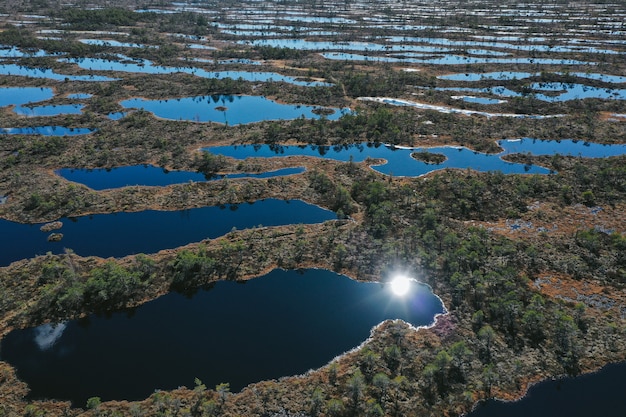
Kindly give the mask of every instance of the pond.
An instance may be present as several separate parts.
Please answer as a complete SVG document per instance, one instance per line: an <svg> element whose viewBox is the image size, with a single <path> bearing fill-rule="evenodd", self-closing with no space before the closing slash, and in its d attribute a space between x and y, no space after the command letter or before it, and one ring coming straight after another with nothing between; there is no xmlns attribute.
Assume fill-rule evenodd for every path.
<svg viewBox="0 0 626 417"><path fill-rule="evenodd" d="M524 139L502 140L497 143L505 150L498 154L487 154L474 151L464 147L444 147L398 148L385 145L367 143L365 144L340 146L290 145L240 145L211 147L203 149L217 155L222 155L238 159L254 157L310 156L348 162L361 162L369 158L378 158L387 160L387 164L371 166L374 170L389 175L415 177L446 168L463 169L470 169L483 172L492 171L500 171L506 174L549 174L551 170L535 165L521 164L504 161L501 157L508 154L519 153L537 155L569 155L590 158L602 158L626 154L626 144L609 145L597 144L583 141L565 140L554 141L525 138ZM430 164L414 159L411 154L425 152L444 155L447 160L440 164Z"/></svg>
<svg viewBox="0 0 626 417"><path fill-rule="evenodd" d="M70 181L83 184L94 190L100 190L125 187L134 185L145 186L165 186L190 182L200 182L212 180L244 178L270 178L296 174L304 172L304 167L285 168L273 171L258 173L244 173L217 175L207 179L203 173L188 171L169 171L162 168L149 165L130 166L118 167L110 169L101 168L95 169L78 169L66 168L58 170L56 174Z"/></svg>
<svg viewBox="0 0 626 417"><path fill-rule="evenodd" d="M498 99L494 99L481 97L471 96L451 96L452 99L456 99L471 103L484 104L484 105L497 104L501 104L506 102L506 101Z"/></svg>
<svg viewBox="0 0 626 417"><path fill-rule="evenodd" d="M490 118L493 117L503 117L522 118L539 119L559 117L564 117L560 114L546 115L528 114L506 113L498 113L475 110L457 108L453 107L413 101L386 97L359 97L358 100L371 101L396 106L414 107L419 109L430 110L445 113L455 113L467 115L477 115ZM472 91L473 89L468 88L466 89L455 89L458 91ZM506 94L505 89L499 90L504 94ZM457 96L451 96L452 99ZM443 90L445 89L437 88Z"/></svg>
<svg viewBox="0 0 626 417"><path fill-rule="evenodd" d="M63 104L61 105L51 105L31 107L18 106L14 108L14 112L19 115L31 117L42 116L52 116L76 114L81 114L83 109L85 106L82 104Z"/></svg>
<svg viewBox="0 0 626 417"><path fill-rule="evenodd" d="M23 224L0 219L0 234L12 243L0 252L0 265L5 266L17 260L30 258L50 252L57 254L68 248L83 256L118 257L139 253L153 253L164 249L175 248L186 244L220 236L230 232L233 228L242 229L260 226L273 226L306 223L319 223L337 218L333 212L299 200L286 200L269 199L250 203L217 207L207 207L176 211L163 211L149 210L138 212L126 212L103 214L61 219L63 226L54 232L64 234L60 242L48 242L48 234L40 231L41 224Z"/></svg>
<svg viewBox="0 0 626 417"><path fill-rule="evenodd" d="M399 63L415 63L437 65L485 64L519 64L528 65L532 64L541 65L565 65L588 66L597 65L594 63L570 59L542 58L523 57L517 58L503 58L466 56L450 54L441 57L419 58L410 58L405 55L389 56L371 56L353 53L335 52L324 52L320 54L325 58L333 60L358 61L373 61Z"/></svg>
<svg viewBox="0 0 626 417"><path fill-rule="evenodd" d="M502 97L532 97L538 100L549 102L561 102L591 98L610 100L626 100L626 89L592 87L587 85L579 84L555 82L549 83L533 83L525 87L526 91L522 92L517 92L501 86L481 88L461 87L436 87L435 90L442 91L469 92L476 93L493 94ZM548 92L544 95L540 92Z"/></svg>
<svg viewBox="0 0 626 417"><path fill-rule="evenodd" d="M154 46L147 46L142 44L134 43L122 42L114 40L108 39L80 39L79 42L89 45L94 45L98 46L111 47L136 48L157 48Z"/></svg>
<svg viewBox="0 0 626 417"><path fill-rule="evenodd" d="M512 417L552 417L556 416L579 417L599 416L606 417L622 417L626 408L626 363L608 365L596 373L583 375L575 378L567 378L545 381L531 387L525 397L515 402L505 402L494 400L490 400L477 406L475 410L466 417L499 417L503 416Z"/></svg>
<svg viewBox="0 0 626 417"><path fill-rule="evenodd" d="M0 64L0 75L13 76L23 76L33 78L41 78L59 81L74 81L95 82L116 81L116 79L103 76L89 75L71 75L59 74L50 69L34 68L26 67L14 64Z"/></svg>
<svg viewBox="0 0 626 417"><path fill-rule="evenodd" d="M61 126L39 126L37 127L26 127L4 128L0 128L0 134L7 134L14 135L18 134L31 135L56 136L72 136L89 134L95 132L97 129L83 128L73 128Z"/></svg>
<svg viewBox="0 0 626 417"><path fill-rule="evenodd" d="M248 44L258 46L266 46L280 48L286 48L302 50L323 51L341 50L344 51L359 51L396 52L403 51L410 52L435 53L450 52L450 49L436 46L412 45L388 45L365 42L349 41L344 42L328 41L311 41L300 39L261 39L259 40L253 40L239 41L240 44Z"/></svg>
<svg viewBox="0 0 626 417"><path fill-rule="evenodd" d="M554 155L558 154L562 155L577 156L587 158L606 158L616 156L620 156L626 154L626 144L601 144L578 140L542 140L530 138L524 138L522 139L511 139L498 141L498 143L505 151L499 155L519 153L524 154L529 153L536 156L543 155Z"/></svg>
<svg viewBox="0 0 626 417"><path fill-rule="evenodd" d="M74 63L84 70L97 71L112 71L142 74L164 74L185 73L203 78L216 79L222 79L229 78L235 80L241 79L246 81L259 82L284 82L300 86L312 87L315 86L329 86L333 84L317 81L306 81L300 80L296 77L286 76L277 73L269 72L229 71L208 71L200 68L190 67L169 67L154 65L151 61L145 60L134 60L119 54L120 61L98 58L61 59L58 61Z"/></svg>
<svg viewBox="0 0 626 417"><path fill-rule="evenodd" d="M3 88L0 88L0 107L11 106L9 105L18 106L26 104L48 100L54 97L54 93L51 88L29 87L7 87Z"/></svg>
<svg viewBox="0 0 626 417"><path fill-rule="evenodd" d="M248 96L216 95L214 96L202 96L160 100L152 100L141 98L135 98L122 101L119 104L126 108L141 108L154 114L158 117L170 120L181 120L199 122L211 122L224 123L230 125L244 124L270 120L292 120L300 117L311 118L320 118L321 116L315 113L322 107L294 104L282 104L261 96ZM329 120L336 120L349 109L323 108L325 110L333 113L326 116Z"/></svg>
<svg viewBox="0 0 626 417"><path fill-rule="evenodd" d="M237 159L244 159L250 157L303 156L311 156L344 161L362 162L368 158L379 158L387 160L386 164L373 166L374 170L387 175L415 177L446 168L466 169L470 168L479 171L501 171L508 174L540 173L545 175L551 171L539 166L514 163L504 161L498 155L481 153L462 147L410 148L394 148L390 146L367 144L334 147L309 145L304 147L300 146L244 145L203 148L214 154L228 156ZM442 164L429 164L415 159L410 155L422 151L444 155L447 159Z"/></svg>
<svg viewBox="0 0 626 417"><path fill-rule="evenodd" d="M528 78L541 76L541 73L518 72L506 71L498 71L500 72L478 73L461 73L438 76L439 79L455 81L470 81L493 80L520 80ZM557 72L553 74L561 76L570 76L606 82L609 83L626 83L626 77L599 73L573 72Z"/></svg>
<svg viewBox="0 0 626 417"><path fill-rule="evenodd" d="M190 299L179 294L171 293L128 312L113 313L108 317L92 315L85 319L12 332L2 340L2 359L16 367L18 376L29 384L31 398L51 398L71 400L74 406L84 407L88 397L98 396L105 400L118 399L139 400L147 397L156 389L170 390L181 386L193 387L195 377L211 388L220 383L229 382L232 391L238 391L250 383L303 373L322 366L346 351L356 347L368 338L372 327L387 319L402 319L416 326L432 324L436 314L445 312L441 300L426 286L413 281L409 292L403 296L394 295L387 284L358 282L330 271L313 269L301 271L275 270L266 275L243 283L219 281L209 290L201 290Z"/></svg>

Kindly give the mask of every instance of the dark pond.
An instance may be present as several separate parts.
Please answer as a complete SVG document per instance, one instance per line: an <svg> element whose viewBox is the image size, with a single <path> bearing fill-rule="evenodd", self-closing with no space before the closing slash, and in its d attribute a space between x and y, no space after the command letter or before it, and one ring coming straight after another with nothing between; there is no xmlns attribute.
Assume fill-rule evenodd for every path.
<svg viewBox="0 0 626 417"><path fill-rule="evenodd" d="M604 417L624 417L626 410L626 363L608 365L597 373L577 377L543 382L531 387L526 397L519 401L506 403L501 401L491 400L479 405L468 417L554 417L558 416L579 417L599 416Z"/></svg>
<svg viewBox="0 0 626 417"><path fill-rule="evenodd" d="M317 223L337 218L334 213L299 200L285 200L268 199L255 202L221 207L210 207L198 208L181 211L158 211L152 210L128 213L101 214L74 218L62 218L63 227L55 232L64 234L61 242L47 242L48 234L40 231L41 224L30 225L0 220L0 235L10 242L0 253L0 265L6 265L17 260L29 258L49 252L61 254L66 247L83 256L120 257L137 253L152 253L164 249L173 248L226 234L234 228L242 229L255 227L260 225L267 226L306 223Z"/></svg>
<svg viewBox="0 0 626 417"><path fill-rule="evenodd" d="M137 165L133 166L127 166L110 169L76 169L66 168L58 170L55 173L70 181L83 184L95 190L101 190L135 185L148 186L164 186L183 183L191 181L198 182L228 178L269 178L290 175L305 172L303 167L288 168L260 173L244 173L221 175L216 175L207 179L203 173L188 171L170 171L150 165Z"/></svg>
<svg viewBox="0 0 626 417"><path fill-rule="evenodd" d="M360 283L326 270L285 271L275 270L267 275L242 284L228 281L219 282L209 291L202 290L190 299L173 292L129 312L116 313L107 318L93 315L84 320L11 332L2 342L2 358L17 368L18 376L29 384L32 398L70 399L75 406L83 406L90 396L100 396L103 400L116 399L135 400L145 398L156 389L172 389L182 385L192 387L197 376L210 388L227 381L235 392L250 383L302 373L324 365L338 355L357 346L368 338L372 327L387 319L402 319L416 326L431 324L435 315L444 312L441 301L425 285L412 282L409 292L402 296L395 295L388 286L377 283Z"/></svg>
<svg viewBox="0 0 626 417"><path fill-rule="evenodd" d="M394 148L383 145L362 144L342 147L314 146L287 146L253 145L214 147L204 149L213 153L240 159L251 157L271 157L297 155L312 156L344 161L361 162L368 158L382 158L387 160L386 164L371 167L376 171L389 175L415 177L446 168L471 169L479 171L501 171L508 174L517 173L537 173L546 174L550 172L547 168L537 166L506 162L497 155L480 153L463 147L411 148ZM431 153L442 154L447 160L440 164L429 164L417 160L410 155L421 151L427 151Z"/></svg>
<svg viewBox="0 0 626 417"><path fill-rule="evenodd" d="M218 95L214 96L204 96L159 100L150 100L142 98L134 98L119 102L124 108L141 108L154 114L159 117L171 120L182 120L198 122L212 122L225 123L231 125L244 124L270 120L289 120L301 117L312 118L321 118L314 111L320 107L296 104L282 104L261 96L243 96ZM333 112L326 117L331 120L337 119L347 110L324 108Z"/></svg>
<svg viewBox="0 0 626 417"><path fill-rule="evenodd" d="M17 134L32 135L55 136L71 136L89 134L95 132L97 129L81 128L70 128L62 126L40 126L36 127L7 128L0 128L0 134Z"/></svg>
<svg viewBox="0 0 626 417"><path fill-rule="evenodd" d="M342 146L321 146L241 145L204 148L205 151L234 158L292 156L297 155L318 157L344 161L360 162L370 158L382 158L387 160L386 164L371 167L375 170L387 175L408 176L418 176L444 168L471 169L483 172L492 171L500 171L506 174L516 174L525 173L546 174L551 171L540 166L512 163L502 160L501 156L514 153L529 153L535 155L569 155L594 158L622 155L626 153L626 145L604 145L581 141L565 140L551 141L526 138L517 140L504 140L497 142L505 150L499 154L484 154L462 147L402 148L395 148L384 145L365 144ZM446 161L439 164L429 164L414 159L411 154L423 152L445 155Z"/></svg>

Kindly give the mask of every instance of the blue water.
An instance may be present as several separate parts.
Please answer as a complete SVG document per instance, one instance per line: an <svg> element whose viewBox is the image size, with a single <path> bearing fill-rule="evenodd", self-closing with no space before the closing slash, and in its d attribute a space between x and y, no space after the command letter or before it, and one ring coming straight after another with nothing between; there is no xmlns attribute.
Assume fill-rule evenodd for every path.
<svg viewBox="0 0 626 417"><path fill-rule="evenodd" d="M338 50L347 51L365 51L388 52L398 52L402 51L411 52L426 52L433 53L450 52L450 48L445 48L434 46L412 45L389 45L351 41L347 42L325 41L311 41L300 39L261 39L257 40L238 41L238 43L260 46L266 46L304 50L323 51L334 51Z"/></svg>
<svg viewBox="0 0 626 417"><path fill-rule="evenodd" d="M214 154L227 156L239 159L244 159L250 157L263 157L292 156L296 155L322 157L346 162L350 160L357 162L361 162L368 158L380 158L388 160L386 164L371 167L377 171L387 175L415 177L446 168L471 169L484 172L489 171L501 171L508 174L546 174L551 171L543 167L507 162L501 159L499 155L479 153L463 147L450 147L395 149L387 146L363 145L345 146L347 147L292 146L248 145L203 148ZM428 164L412 158L411 153L425 151L433 153L446 155L447 160L440 164Z"/></svg>
<svg viewBox="0 0 626 417"><path fill-rule="evenodd" d="M551 381L545 381L531 387L525 397L518 402L506 403L494 400L490 400L478 406L475 411L466 416L471 417L553 417L557 416L578 417L600 416L605 417L623 417L626 409L626 362L607 366L597 373Z"/></svg>
<svg viewBox="0 0 626 417"><path fill-rule="evenodd" d="M534 83L529 87L533 90L540 91L557 92L557 95L548 95L535 93L534 97L540 100L550 102L560 102L581 99L591 98L617 100L626 100L626 89L615 89L592 87L581 84L557 83Z"/></svg>
<svg viewBox="0 0 626 417"><path fill-rule="evenodd" d="M147 74L165 74L184 73L194 75L202 78L219 79L230 78L234 80L242 79L243 80L257 82L284 82L300 86L330 86L331 84L322 82L312 81L303 81L299 80L295 77L285 76L277 73L269 72L227 71L208 71L200 68L180 67L172 67L158 66L147 60L140 60L133 62L123 62L97 58L81 58L79 59L62 59L59 61L73 63L84 69L92 71L112 71ZM130 59L120 55L120 59L125 60Z"/></svg>
<svg viewBox="0 0 626 417"><path fill-rule="evenodd" d="M480 47L504 49L513 51L538 52L580 53L589 53L608 54L613 55L622 53L617 51L608 49L600 49L588 46L547 45L543 44L532 44L528 43L520 44L514 44L503 42L499 42L491 41L487 42L483 41L468 41L464 40L460 41L441 38L406 37L397 36L386 38L392 42L403 42L401 43L414 42L425 43L435 45L441 45L461 47Z"/></svg>
<svg viewBox="0 0 626 417"><path fill-rule="evenodd" d="M11 47L0 45L0 58L13 58L36 57L43 57L53 55L59 55L57 54L50 54L45 51L41 50L33 51L23 51L16 47Z"/></svg>
<svg viewBox="0 0 626 417"><path fill-rule="evenodd" d="M290 175L304 172L304 167L288 168L262 173L243 173L223 175L216 175L208 180L203 173L188 171L168 171L161 168L149 165L136 165L134 166L127 166L110 169L76 169L66 168L56 171L56 174L70 181L83 184L95 190L102 190L135 185L148 186L164 186L183 183L191 181L198 182L228 178L269 178Z"/></svg>
<svg viewBox="0 0 626 417"><path fill-rule="evenodd" d="M79 42L90 45L93 45L109 47L118 47L141 48L146 48L147 46L140 44L136 43L120 42L115 40L89 39L80 39ZM148 46L153 48L155 46Z"/></svg>
<svg viewBox="0 0 626 417"><path fill-rule="evenodd" d="M577 60L569 59L535 58L504 58L482 57L471 57L451 54L442 57L426 58L417 58L369 56L360 54L336 52L325 52L320 54L327 59L335 60L356 61L373 61L403 63L414 63L438 65L484 64L526 64L549 65L566 65L589 66L596 65L595 63L585 62Z"/></svg>
<svg viewBox="0 0 626 417"><path fill-rule="evenodd" d="M70 94L66 97L69 99L88 99L92 97L93 96L92 94L84 93L73 93L75 94Z"/></svg>
<svg viewBox="0 0 626 417"><path fill-rule="evenodd" d="M6 128L0 128L0 134L12 134L10 135L19 134L32 135L55 136L71 136L89 134L95 132L97 129L81 128L70 128L62 126L41 126L37 127Z"/></svg>
<svg viewBox="0 0 626 417"><path fill-rule="evenodd" d="M103 76L89 75L80 76L60 74L56 73L51 69L30 68L13 64L0 64L0 75L15 76L23 76L33 78L41 78L59 81L78 81L93 82L116 81L116 79Z"/></svg>
<svg viewBox="0 0 626 417"><path fill-rule="evenodd" d="M524 154L529 153L533 155L553 155L558 154L562 155L577 156L588 158L604 158L626 154L626 144L615 144L609 145L577 140L562 140L556 141L525 138L518 140L502 140L497 143L505 150L502 154L507 154L520 153Z"/></svg>
<svg viewBox="0 0 626 417"><path fill-rule="evenodd" d="M463 96L459 98L461 99L461 100L466 102L482 104L488 105L493 104L501 104L502 100L497 99L493 99L481 97L469 96Z"/></svg>
<svg viewBox="0 0 626 417"><path fill-rule="evenodd" d="M163 249L175 248L186 244L224 235L234 228L242 229L260 226L272 226L305 223L317 223L337 218L335 213L298 200L287 201L272 199L221 207L208 207L177 211L160 211L150 210L139 212L127 212L86 216L74 218L62 218L63 226L58 232L64 234L61 242L47 242L48 233L39 231L41 224L30 225L0 220L0 235L11 244L6 246L0 253L0 265L7 265L14 261L45 254L49 251L58 254L68 247L81 256L119 257L139 253L153 253Z"/></svg>
<svg viewBox="0 0 626 417"><path fill-rule="evenodd" d="M48 100L54 97L54 93L51 88L33 87L5 87L0 89L0 107L10 106L8 105L20 106L26 104Z"/></svg>
<svg viewBox="0 0 626 417"><path fill-rule="evenodd" d="M556 83L532 83L528 87L534 98L542 101L551 102L562 102L580 99L593 98L611 100L626 100L626 89L592 87L582 84ZM478 88L464 87L437 87L436 90L441 91L448 91L469 92L491 94L497 95L503 97L522 97L529 94L514 91L504 87L499 86L497 87ZM555 94L543 94L542 91L557 93Z"/></svg>
<svg viewBox="0 0 626 417"><path fill-rule="evenodd" d="M112 112L107 115L108 118L112 120L119 120L123 118L127 115L127 112Z"/></svg>
<svg viewBox="0 0 626 417"><path fill-rule="evenodd" d="M203 96L161 100L150 100L142 98L129 99L119 102L124 108L141 108L154 114L159 117L171 120L182 120L200 122L212 122L225 123L232 125L251 123L270 120L289 120L301 117L312 118L321 118L313 112L315 106L281 104L260 96L232 96L219 95L215 96ZM338 119L346 110L334 109L334 113L325 117L331 120ZM217 108L225 106L225 110Z"/></svg>
<svg viewBox="0 0 626 417"><path fill-rule="evenodd" d="M66 104L62 105L49 105L45 106L29 107L20 106L14 108L14 112L19 115L32 117L39 116L53 116L75 114L81 114L83 109L85 106L81 104Z"/></svg>
<svg viewBox="0 0 626 417"><path fill-rule="evenodd" d="M446 80L459 81L501 80L519 80L542 75L538 73L518 72L504 71L499 72L481 73L461 73L438 76L437 78ZM609 83L626 83L626 77L620 76L597 73L573 72L564 73L562 72L557 72L556 75L572 76L601 81Z"/></svg>
<svg viewBox="0 0 626 417"><path fill-rule="evenodd" d="M129 312L114 313L109 318L93 315L84 320L67 322L56 327L49 325L12 332L2 340L2 359L16 367L18 376L29 384L31 398L53 398L71 400L74 406L84 406L88 397L99 396L104 400L117 399L139 400L147 397L156 389L173 389L179 386L193 387L195 377L200 378L210 389L222 382L230 383L231 390L238 391L249 383L303 373L310 369L321 367L338 355L357 346L368 338L372 327L387 319L402 319L416 326L432 324L435 314L444 312L441 302L425 285L413 282L410 292L403 297L394 296L388 287L378 283L361 283L326 270L283 271L275 270L266 275L243 283L220 281L210 291L201 291L190 299L173 292Z"/></svg>
<svg viewBox="0 0 626 417"><path fill-rule="evenodd" d="M480 73L458 73L439 76L436 78L440 79L456 81L469 81L492 80L507 80L526 79L538 75L538 73L503 71L498 72Z"/></svg>

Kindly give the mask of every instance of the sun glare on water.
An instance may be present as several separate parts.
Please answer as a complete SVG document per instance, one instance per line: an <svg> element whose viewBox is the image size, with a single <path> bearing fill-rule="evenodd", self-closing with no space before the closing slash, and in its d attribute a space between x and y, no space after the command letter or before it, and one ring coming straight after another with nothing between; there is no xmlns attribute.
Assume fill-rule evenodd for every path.
<svg viewBox="0 0 626 417"><path fill-rule="evenodd" d="M411 280L405 276L399 275L392 279L390 284L391 286L391 291L397 296L403 296L408 293L411 285Z"/></svg>

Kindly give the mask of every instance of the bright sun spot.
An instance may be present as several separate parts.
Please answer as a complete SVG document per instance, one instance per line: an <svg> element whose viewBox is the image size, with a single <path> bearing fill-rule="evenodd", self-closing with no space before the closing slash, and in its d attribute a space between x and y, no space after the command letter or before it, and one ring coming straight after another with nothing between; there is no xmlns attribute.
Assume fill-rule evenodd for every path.
<svg viewBox="0 0 626 417"><path fill-rule="evenodd" d="M410 279L405 276L400 275L393 278L391 282L391 289L394 294L398 296L403 296L409 291L410 287Z"/></svg>

